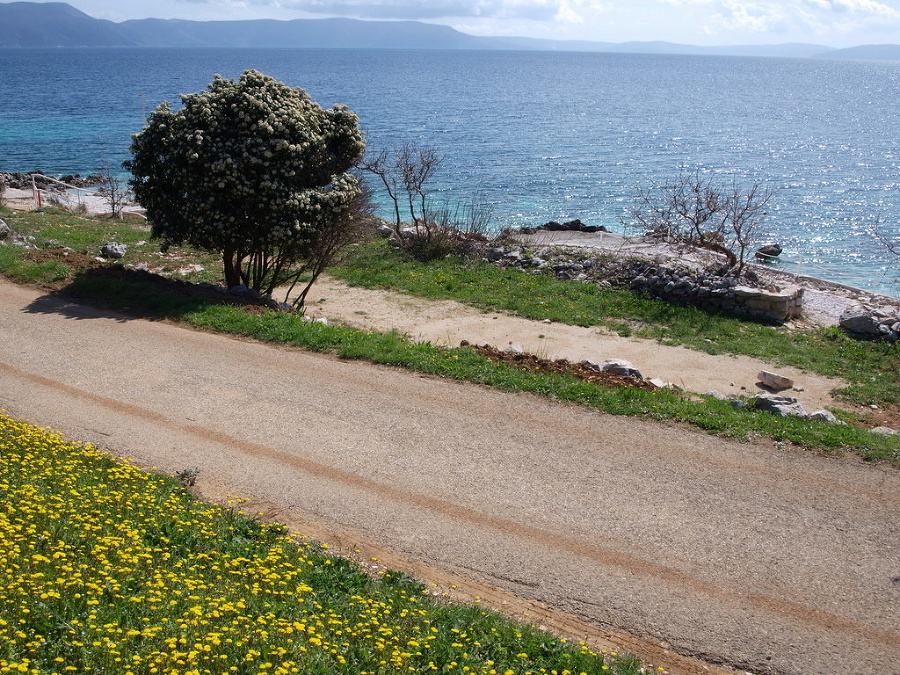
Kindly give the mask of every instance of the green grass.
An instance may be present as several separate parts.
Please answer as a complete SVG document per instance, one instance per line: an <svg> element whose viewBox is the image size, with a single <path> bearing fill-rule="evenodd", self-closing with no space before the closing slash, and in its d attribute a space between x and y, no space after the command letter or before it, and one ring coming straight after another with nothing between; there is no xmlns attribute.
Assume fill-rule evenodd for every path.
<svg viewBox="0 0 900 675"><path fill-rule="evenodd" d="M128 246L128 262L132 265L143 265L162 274L178 274L179 278L194 282L216 282L221 276L221 265L218 256L188 247L173 247L163 254L157 244L150 242L150 230L144 221L108 219L82 215L62 210L46 209L28 212L0 209L0 215L16 234L35 237L34 244L40 248L66 247L93 257L100 255L100 247L107 242L114 241ZM2 262L7 276L26 282L49 283L56 280L51 273L37 272L28 267L18 271L7 262ZM19 247L0 247L0 256L11 255L10 251L22 252ZM179 274L188 264L197 264L203 267L203 271L190 270ZM50 263L39 263L39 268Z"/></svg>
<svg viewBox="0 0 900 675"><path fill-rule="evenodd" d="M565 376L533 373L490 361L466 349L447 349L427 343L414 343L395 333L383 334L306 322L296 315L277 312L253 312L180 293L175 286L166 288L134 275L104 276L82 273L68 281L66 292L143 316L173 319L206 329L372 362L401 367L432 375L482 384L504 390L529 392L591 407L612 414L688 423L714 434L740 439L766 438L831 452L850 450L869 460L886 460L900 466L900 444L895 438L877 435L850 425L834 425L795 419L782 419L766 413L737 409L725 402L689 399L666 391L649 392L629 389L606 389ZM363 249L351 263L332 271L352 284L399 289L429 297L459 299L487 309L502 309L533 318L591 325L603 325L673 344L682 344L713 353L742 353L848 379L852 384L840 394L862 403L895 404L900 398L900 358L896 345L857 342L832 329L792 335L783 329L640 298L626 292L601 290L589 284L561 282L545 275L529 275L482 264L445 260L425 265L414 263L376 246ZM20 260L10 247L0 247L0 272L10 275ZM109 221L86 225L94 230L93 245L107 237ZM859 421L853 415L838 412L847 421ZM65 229L45 215L58 231Z"/></svg>
<svg viewBox="0 0 900 675"><path fill-rule="evenodd" d="M0 250L0 268L4 275L24 283L43 284L49 284L67 279L72 276L70 267L59 261L33 262L24 258L16 247L2 246Z"/></svg>
<svg viewBox="0 0 900 675"><path fill-rule="evenodd" d="M388 571L372 577L350 561L328 554L327 548L289 535L283 526L242 516L232 508L215 506L196 500L174 479L150 474L116 461L91 447L70 443L55 433L18 422L0 414L0 673L119 673L128 675L216 673L342 675L447 672L518 675L557 672L632 675L645 671L633 657L601 653L511 621L476 604L453 604L402 573Z"/></svg>

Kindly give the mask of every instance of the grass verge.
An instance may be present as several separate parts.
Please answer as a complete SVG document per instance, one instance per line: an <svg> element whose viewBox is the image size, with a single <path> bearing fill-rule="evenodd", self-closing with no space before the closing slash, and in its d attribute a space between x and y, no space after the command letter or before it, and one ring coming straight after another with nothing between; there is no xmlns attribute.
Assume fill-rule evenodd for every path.
<svg viewBox="0 0 900 675"><path fill-rule="evenodd" d="M388 571L376 579L316 544L290 538L282 526L263 524L234 511L195 500L175 479L150 474L109 457L90 446L68 443L58 434L15 421L0 412L0 673L98 673L191 675L200 673L342 675L448 672L515 675L546 673L635 675L645 669L632 657L595 653L583 644L573 644L508 620L477 605L456 605L431 596L421 584L402 574Z"/></svg>

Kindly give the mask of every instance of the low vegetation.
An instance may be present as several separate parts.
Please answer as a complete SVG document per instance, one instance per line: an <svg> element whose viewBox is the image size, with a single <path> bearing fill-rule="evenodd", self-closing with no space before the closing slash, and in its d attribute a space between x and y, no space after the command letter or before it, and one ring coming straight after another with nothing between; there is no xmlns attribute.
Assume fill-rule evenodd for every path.
<svg viewBox="0 0 900 675"><path fill-rule="evenodd" d="M109 457L90 446L68 443L58 434L15 421L0 412L0 673L118 673L126 675L217 673L258 674L382 675L432 672L519 675L546 673L635 675L647 671L632 657L593 652L585 643L574 644L508 620L479 606L448 603L406 575L389 571L374 577L316 544L290 537L283 527L244 517L231 507L214 506L194 499L177 479L150 474Z"/></svg>
<svg viewBox="0 0 900 675"><path fill-rule="evenodd" d="M116 265L95 270L69 271L54 286L134 313L183 321L199 327L373 362L409 368L427 374L480 383L510 391L527 391L593 407L610 413L689 423L710 432L741 439L765 437L825 451L853 450L868 460L886 460L900 465L897 438L868 433L859 414L836 411L849 425L836 425L793 418L784 419L762 412L734 408L730 403L628 387L606 388L563 373L541 373L490 360L467 348L447 349L427 343L414 343L395 333L375 333L307 322L299 315L223 302L223 295ZM353 260L331 271L351 283L399 289L429 297L453 298L491 309L502 309L533 318L607 327L611 330L717 353L743 353L849 380L852 385L839 394L857 403L895 409L900 401L900 356L895 345L854 341L833 329L791 334L785 329L644 299L627 292L598 289L591 285L557 281L550 276L525 274L480 263L440 260L425 264L410 261L377 244L361 248ZM113 234L124 240L139 241L143 233L119 222L32 213L8 215L14 230L45 240L49 231L62 243L75 241L93 251ZM42 272L19 270L30 254L17 247L0 247L0 272L40 281L60 278L60 257L37 264ZM186 279L215 278L213 261L196 258L190 249L171 249L167 256L177 256L180 265L200 259L204 272L192 271ZM139 265L164 259L148 245L128 260Z"/></svg>

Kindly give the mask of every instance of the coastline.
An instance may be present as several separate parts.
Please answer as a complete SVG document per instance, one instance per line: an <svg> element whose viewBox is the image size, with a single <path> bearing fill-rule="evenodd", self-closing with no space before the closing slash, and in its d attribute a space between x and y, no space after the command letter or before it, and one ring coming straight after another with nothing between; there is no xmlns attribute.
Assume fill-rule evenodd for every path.
<svg viewBox="0 0 900 675"><path fill-rule="evenodd" d="M721 262L722 258L712 251L664 242L646 237L607 232L550 231L538 229L533 235L514 231L513 239L523 245L534 248L552 247L590 250L622 257L675 261L696 266L709 265ZM892 296L807 274L797 274L767 265L748 261L747 266L768 284L797 286L804 289L804 320L816 325L837 325L842 312L855 304L871 307L890 307L900 309L900 295ZM109 205L99 186L87 188L73 188L77 194L40 190L58 201L62 199L64 207L74 210L80 207L86 215L109 216ZM3 196L4 205L15 210L33 210L37 207L32 190L7 187ZM144 217L140 205L127 201L121 213L126 217Z"/></svg>

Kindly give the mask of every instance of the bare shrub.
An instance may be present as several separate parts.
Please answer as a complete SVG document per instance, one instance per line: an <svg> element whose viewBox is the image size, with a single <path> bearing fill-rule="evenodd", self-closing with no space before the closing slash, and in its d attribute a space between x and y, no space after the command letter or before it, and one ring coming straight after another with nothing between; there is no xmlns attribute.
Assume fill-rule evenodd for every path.
<svg viewBox="0 0 900 675"><path fill-rule="evenodd" d="M126 203L128 192L127 181L120 178L113 172L111 163L107 159L104 163L100 174L101 178L100 183L100 192L110 209L110 218L121 218L123 209Z"/></svg>
<svg viewBox="0 0 900 675"><path fill-rule="evenodd" d="M743 271L748 253L758 244L758 231L766 215L766 208L775 193L761 182L755 182L746 189L733 180L730 186L720 185L697 169L689 172L682 168L674 179L652 190L639 190L635 205L630 212L633 221L632 226L643 228L645 232L676 242L683 242L720 253L727 259L729 265L739 276Z"/></svg>
<svg viewBox="0 0 900 675"><path fill-rule="evenodd" d="M414 258L421 261L428 261L450 256L468 256L480 249L480 244L488 240L487 233L492 217L492 208L474 200L463 204L457 203L443 202L435 206L428 206L424 212L424 218L418 219L413 227L401 231L400 236L401 247Z"/></svg>
<svg viewBox="0 0 900 675"><path fill-rule="evenodd" d="M475 199L465 203L435 202L429 194L429 185L443 160L433 147L408 143L392 151L385 150L360 162L358 166L361 170L377 176L392 204L394 237L402 249L415 259L426 261L453 255L467 255L481 242L486 240L493 214L492 209ZM404 220L404 212L409 220Z"/></svg>

